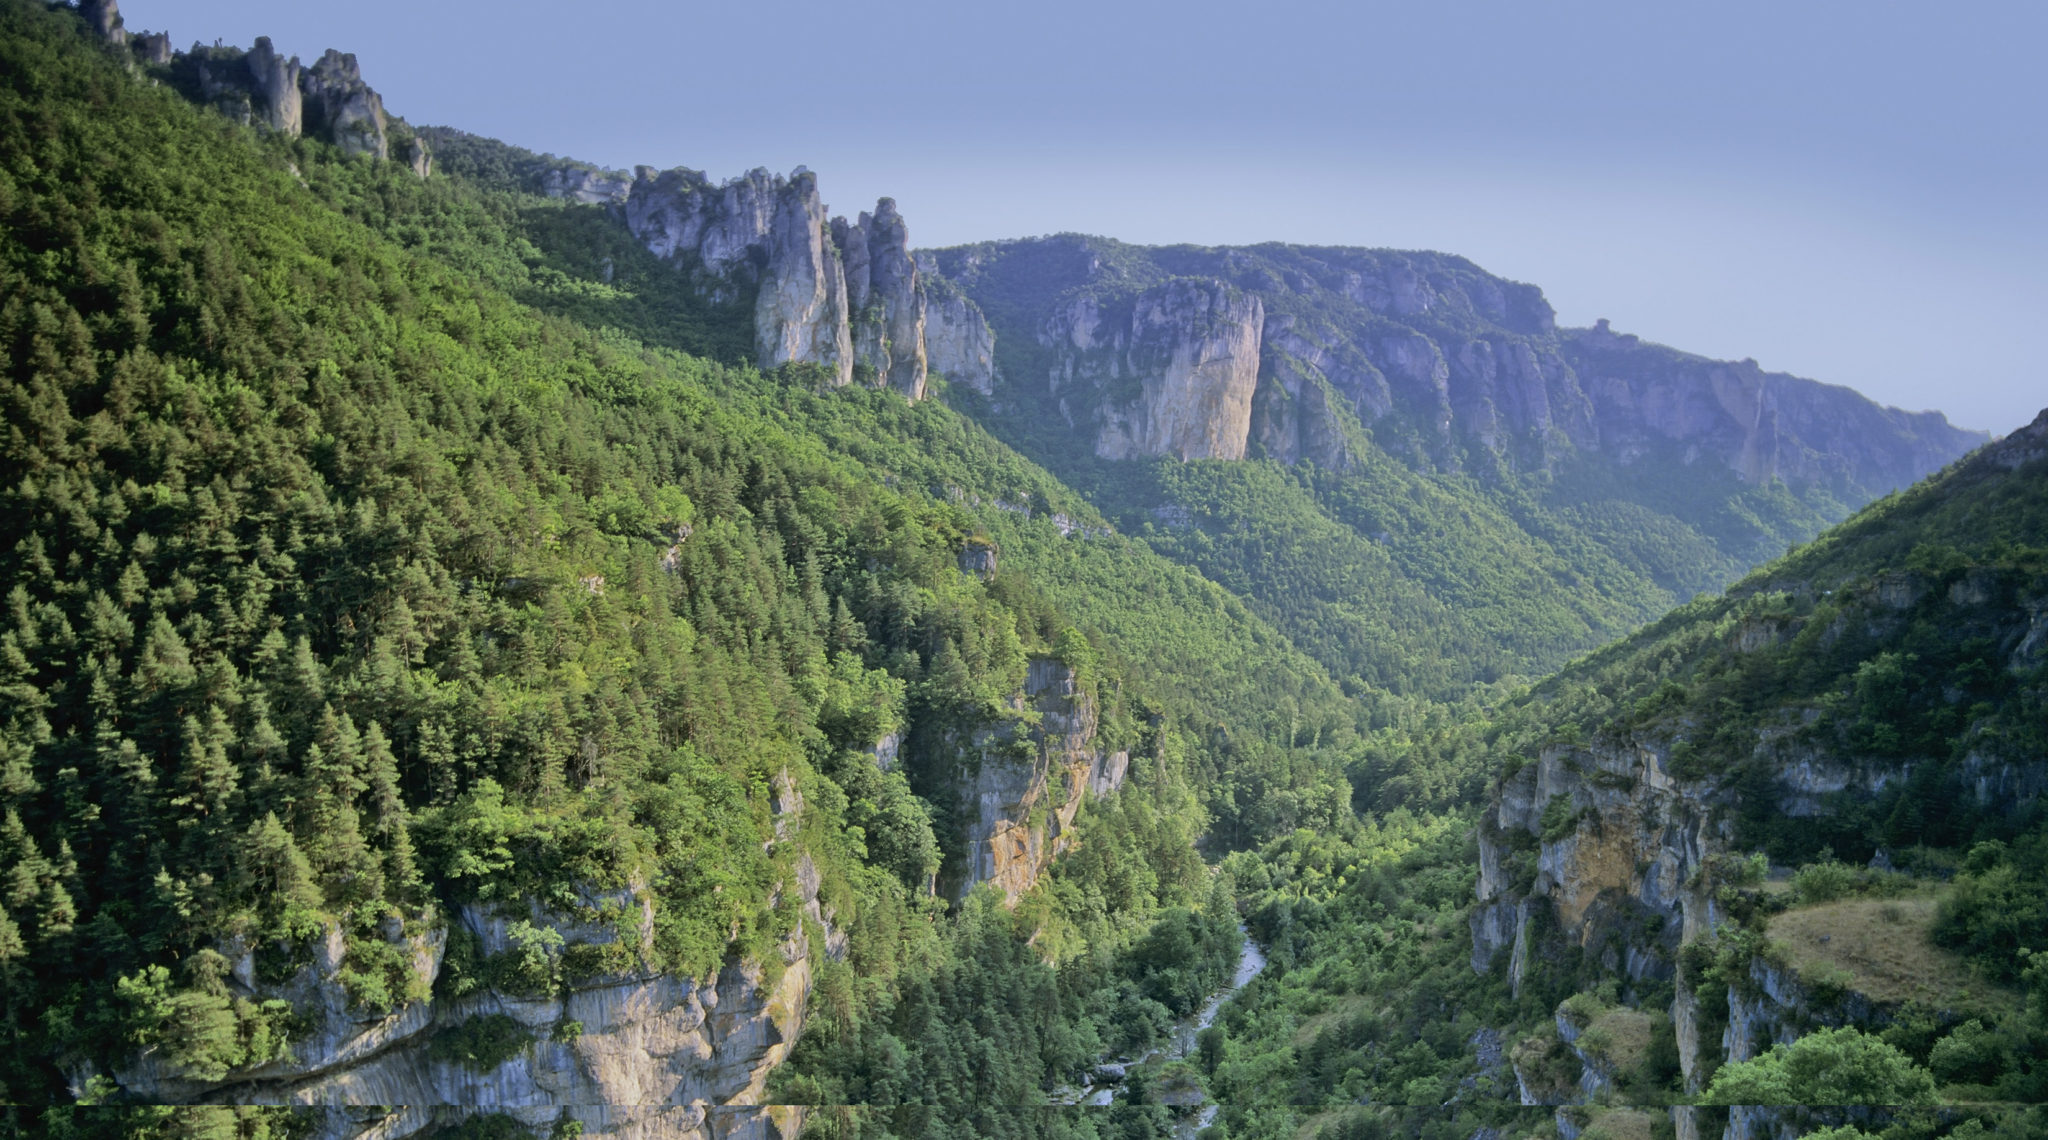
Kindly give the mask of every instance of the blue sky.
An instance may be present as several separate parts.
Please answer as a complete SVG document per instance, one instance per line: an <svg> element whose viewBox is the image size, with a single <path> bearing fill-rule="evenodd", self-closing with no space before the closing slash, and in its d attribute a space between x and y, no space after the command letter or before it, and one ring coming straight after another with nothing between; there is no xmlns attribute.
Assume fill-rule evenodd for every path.
<svg viewBox="0 0 2048 1140"><path fill-rule="evenodd" d="M1889 404L1942 410L1963 425L2007 432L2048 404L2042 340L2048 297L2048 3L1722 2L1704 5L1554 0L1232 4L1049 0L1029 4L603 3L354 0L347 5L228 0L128 0L128 26L171 31L174 42L250 43L260 33L308 61L330 46L353 52L394 113L610 165L688 165L718 175L810 165L834 209L850 213L893 195L924 246L1075 230L1149 243L1283 241L1446 250L1543 289L1568 324L1603 318L1652 340L1855 387Z"/></svg>

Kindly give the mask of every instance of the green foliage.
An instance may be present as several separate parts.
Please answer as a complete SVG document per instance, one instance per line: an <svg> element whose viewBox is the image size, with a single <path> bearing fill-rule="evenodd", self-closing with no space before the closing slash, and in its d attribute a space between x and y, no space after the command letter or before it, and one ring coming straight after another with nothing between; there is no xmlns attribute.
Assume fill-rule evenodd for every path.
<svg viewBox="0 0 2048 1140"><path fill-rule="evenodd" d="M476 1016L438 1032L431 1040L429 1052L434 1059L458 1063L476 1072L487 1072L524 1052L533 1041L533 1036L514 1018L502 1012Z"/></svg>
<svg viewBox="0 0 2048 1140"><path fill-rule="evenodd" d="M1546 801L1539 822L1540 838L1546 843L1554 843L1570 835L1578 827L1579 813L1569 795L1555 794Z"/></svg>
<svg viewBox="0 0 2048 1140"><path fill-rule="evenodd" d="M1777 1045L1754 1059L1722 1067L1703 1097L1705 1103L1721 1105L1918 1105L1934 1103L1934 1078L1896 1049L1853 1028L1817 1030L1788 1045Z"/></svg>
<svg viewBox="0 0 2048 1140"><path fill-rule="evenodd" d="M1965 873L1957 877L1955 891L1943 901L1934 930L1935 941L1960 951L2001 980L2018 981L2027 960L2023 954L2048 949L2048 835L2035 832L2011 846L1995 841L1973 846L1965 865Z"/></svg>
<svg viewBox="0 0 2048 1140"><path fill-rule="evenodd" d="M1791 889L1801 903L1809 905L1829 902L1850 895L1857 885L1857 869L1835 860L1827 860L1802 866L1792 875Z"/></svg>

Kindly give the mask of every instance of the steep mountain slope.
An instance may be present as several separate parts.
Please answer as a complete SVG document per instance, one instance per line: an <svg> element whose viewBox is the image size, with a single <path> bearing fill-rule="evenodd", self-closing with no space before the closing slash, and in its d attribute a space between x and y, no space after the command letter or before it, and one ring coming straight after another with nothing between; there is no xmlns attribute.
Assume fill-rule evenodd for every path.
<svg viewBox="0 0 2048 1140"><path fill-rule="evenodd" d="M2048 1028L2007 985L2047 990L2025 955L2048 948L2044 914L2048 712L2048 411L2033 423L1928 482L1877 503L1808 547L1549 680L1493 731L1503 772L1480 829L1479 905L1471 918L1474 969L1505 971L1511 987L1556 997L1612 976L1605 1004L1668 1012L1684 1090L1707 1090L1717 1071L1829 1025L1877 1031L1948 1085L1959 1100L2048 1098ZM1794 1127L1793 1118L1738 1112L1734 1135ZM1986 1031L2000 1043L1987 1062L1964 1066L1955 1051ZM1597 1083L1570 1065L1574 1088L1533 1094L1577 1100ZM1859 942L1860 906L1882 919L1872 943ZM1762 881L1775 866L1800 867L1784 891ZM1567 1043L1601 1004L1591 1002L1567 1031Z"/></svg>
<svg viewBox="0 0 2048 1140"><path fill-rule="evenodd" d="M8 346L0 484L8 615L0 637L0 956L8 1127L116 1135L138 1126L400 1136L444 1126L710 1135L793 1133L805 1114L759 1104L818 1000L849 1031L941 972L975 977L1013 1040L1045 1039L972 1073L987 1094L947 1102L939 1120L982 1121L1171 1020L1182 997L1132 992L1143 976L1117 956L1164 915L1197 940L1150 957L1200 993L1237 934L1192 845L1205 817L1188 784L1200 773L1243 842L1349 819L1340 763L1359 714L1321 670L1214 585L1113 534L1076 495L945 408L791 369L727 368L571 319L580 308L635 300L527 257L523 206L360 148L193 106L175 80L194 60L100 34L71 10L11 0L0 8L0 335ZM31 1107L71 1100L365 1105L348 1113L44 1114ZM942 921L935 877L976 919ZM977 1020L904 1041L937 1052ZM1087 858L1051 861L1083 834Z"/></svg>
<svg viewBox="0 0 2048 1140"><path fill-rule="evenodd" d="M963 290L990 318L1002 381L970 405L1000 433L1080 486L1117 522L1240 592L1336 672L1372 686L1445 693L1504 672L1536 673L1734 577L1877 495L1915 481L1983 440L1933 415L1880 408L1850 391L1648 345L1606 329L1560 330L1540 292L1442 254L1278 246L1141 248L1098 238L1067 236L921 252L920 264ZM1292 471L1194 462L1268 456Z"/></svg>
<svg viewBox="0 0 2048 1140"><path fill-rule="evenodd" d="M124 37L111 2L72 10L0 0L0 334L9 344L0 479L8 617L0 632L0 1075L9 1127L57 1135L1038 1135L1150 1138L1193 1123L1206 1085L1231 1135L1453 1135L1550 1124L1503 1092L1549 1094L1557 1075L1660 1102L1695 1064L1654 1020L1658 936L1616 947L1617 967L1559 942L1500 808L1479 848L1463 811L1485 765L1532 754L1554 689L1486 733L1422 699L1539 664L1660 603L1655 572L1777 542L1885 476L1802 426L1797 454L1762 431L1709 426L1694 477L1655 487L1565 441L1398 445L1399 407L1371 425L1275 409L1266 329L1308 304L1254 280L1185 279L1069 298L1061 385L1107 434L1036 437L999 372L1003 300L916 262L894 206L835 220L806 172L714 185L690 171L611 173L388 117L348 56L297 70L267 47L170 52L167 37ZM2038 678L1999 679L1938 647L1949 630L1993 638L2036 552L1972 547L1976 525L2034 527L2026 493L1952 523L1961 553L1920 551L1933 573L1993 571L1988 593L1903 647L1953 674L1937 700L1902 657L1854 680L1917 711L1843 731L1857 747L1921 749L1957 727L2030 749ZM1964 861L1947 936L1984 961L2026 942L2042 863L2027 818L1887 799L1819 837L1773 825L1740 751L1727 752L1734 821L1788 860L1880 827L1889 845L2004 836ZM1516 361L1529 298L1447 258L1422 284L1392 274L1357 304L1411 312L1435 352L1462 328ZM1237 904L1273 962L1192 1049L1136 1065L1109 1111L1022 1110L1116 1056L1140 1056L1230 974ZM1914 1049L1945 1081L2033 1079L1982 1038L2025 1028L2010 1008L1986 1008L1975 1031L1935 1019ZM1308 446L1335 429L1345 450L1275 461L1102 459L1160 448L1225 452L1262 414ZM1644 432L1704 421L1662 350L1618 344L1570 360L1649 352L1674 373L1641 389ZM1735 941L1696 962L1700 1018L1748 959ZM1731 983L1727 1025L1749 1043L1791 1022ZM1927 787L1985 775L2027 792L2028 766L1952 758ZM1551 1023L1560 996L1635 963L1575 1007L1552 1042L1499 1031ZM1512 890L1467 921L1482 852ZM987 423L1086 482L1086 497L1000 441ZM1306 394L1342 369L1286 348ZM1535 824L1606 832L1567 804ZM1625 1066L1594 1062L1614 1040L1649 1044ZM1614 710L1563 702L1596 735ZM206 1102L205 1111L123 1110L134 1101ZM1795 481L1749 486L1764 455ZM1591 921L1638 913L1611 891Z"/></svg>
<svg viewBox="0 0 2048 1140"><path fill-rule="evenodd" d="M426 130L446 170L481 187L580 205L610 226L537 224L551 211L530 210L532 240L571 277L609 282L625 235L670 267L668 281L642 277L641 293L664 296L675 328L641 321L639 334L735 359L816 364L830 383L887 383L916 399L928 367L949 379L949 399L1080 488L1122 529L1236 592L1355 691L1452 698L1503 676L1535 674L1732 578L1878 494L1910 482L1983 440L1940 419L1880 408L1845 390L1688 356L1599 329L1558 330L1538 290L1490 277L1457 257L1336 249L1143 249L1092 237L999 243L909 255L909 231L888 200L857 222L828 219L813 177L753 173L718 187L693 170L609 172L440 127ZM752 349L706 335L752 317Z"/></svg>
<svg viewBox="0 0 2048 1140"><path fill-rule="evenodd" d="M2048 415L1914 488L1879 501L1808 546L1545 681L1482 725L1416 741L1407 761L1420 771L1466 763L1473 748L1495 779L1474 835L1466 817L1390 813L1343 837L1302 832L1223 861L1272 965L1200 1041L1196 1061L1232 1136L1555 1135L1783 1138L1819 1133L1841 1140L2044 1135L2048 1066L2048 805L2048 672Z"/></svg>

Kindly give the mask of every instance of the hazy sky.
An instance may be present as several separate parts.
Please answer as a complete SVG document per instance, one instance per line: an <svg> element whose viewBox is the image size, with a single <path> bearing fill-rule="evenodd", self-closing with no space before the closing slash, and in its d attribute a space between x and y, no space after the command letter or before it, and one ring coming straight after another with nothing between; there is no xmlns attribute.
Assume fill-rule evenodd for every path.
<svg viewBox="0 0 2048 1140"><path fill-rule="evenodd" d="M827 201L846 214L895 196L920 246L1078 230L1147 243L1295 242L1446 250L1543 289L1566 324L1610 317L1616 328L1689 350L1853 386L1888 404L1944 410L1961 425L2007 432L2048 404L2043 342L2048 321L2048 3L1721 2L1713 3L1423 0L1240 4L1051 0L1003 5L916 1L882 4L422 0L280 5L271 0L128 0L128 27L170 30L174 41L248 44L260 33L309 61L330 46L353 52L393 113L609 165L693 166L723 178L755 166L816 169Z"/></svg>

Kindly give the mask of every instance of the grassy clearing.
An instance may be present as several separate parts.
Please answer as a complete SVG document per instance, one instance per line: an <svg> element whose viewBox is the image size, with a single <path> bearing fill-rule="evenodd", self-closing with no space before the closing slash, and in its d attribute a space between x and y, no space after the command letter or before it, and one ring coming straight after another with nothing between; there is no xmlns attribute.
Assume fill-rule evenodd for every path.
<svg viewBox="0 0 2048 1140"><path fill-rule="evenodd" d="M1307 1045L1326 1029L1340 1023L1346 1019L1369 1010L1373 1004L1373 998L1367 995L1350 995L1337 1000L1322 1012L1304 1019L1296 1030L1292 1041L1297 1046Z"/></svg>
<svg viewBox="0 0 2048 1140"><path fill-rule="evenodd" d="M1634 1068L1641 1063L1648 1051L1652 1037L1653 1017L1646 1012L1620 1006L1596 1017L1579 1040L1581 1048L1606 1060L1616 1072L1624 1072Z"/></svg>
<svg viewBox="0 0 2048 1140"><path fill-rule="evenodd" d="M1895 899L1852 899L1789 911L1772 918L1768 928L1768 939L1784 950L1803 979L1824 978L1837 971L1853 976L1849 987L1881 1003L1916 1001L1938 1008L1960 1009L1989 996L2002 1005L1998 992L1959 957L1935 946L1929 937L1944 890Z"/></svg>
<svg viewBox="0 0 2048 1140"><path fill-rule="evenodd" d="M1657 1117L1648 1112L1634 1109L1614 1109L1597 1114L1582 1134L1582 1140L1653 1140L1656 1133Z"/></svg>

